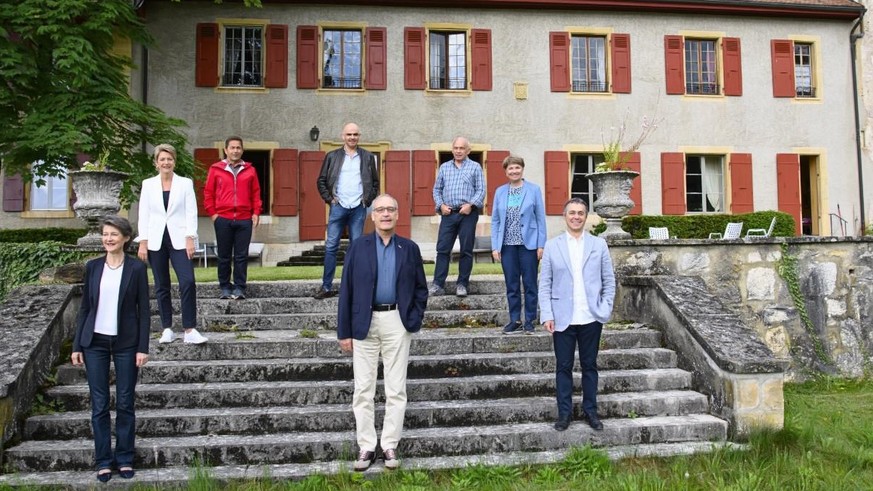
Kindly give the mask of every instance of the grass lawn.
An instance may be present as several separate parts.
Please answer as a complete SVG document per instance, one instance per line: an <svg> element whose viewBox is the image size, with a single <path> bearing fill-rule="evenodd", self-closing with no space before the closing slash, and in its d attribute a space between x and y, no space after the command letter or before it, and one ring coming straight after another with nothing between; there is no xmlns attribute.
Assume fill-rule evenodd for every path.
<svg viewBox="0 0 873 491"><path fill-rule="evenodd" d="M231 489L240 491L295 490L349 490L366 489L391 491L434 490L588 490L596 491L666 490L739 490L873 490L873 381L852 381L823 379L811 383L787 386L785 391L786 409L784 430L756 433L750 440L748 450L722 450L702 455L665 458L628 459L617 462L610 462L602 452L588 448L579 448L561 463L545 466L507 467L469 467L463 470L434 472L416 471L396 471L368 480L359 474L349 473L329 477L313 476L298 482L262 480L238 482L226 487L210 479L208 468L193 469L188 489L197 490Z"/></svg>

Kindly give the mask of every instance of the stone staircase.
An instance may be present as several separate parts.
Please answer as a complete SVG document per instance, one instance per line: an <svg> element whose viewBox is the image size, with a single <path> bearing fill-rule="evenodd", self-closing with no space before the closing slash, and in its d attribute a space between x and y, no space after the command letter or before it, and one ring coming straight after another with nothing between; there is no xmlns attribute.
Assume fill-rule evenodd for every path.
<svg viewBox="0 0 873 491"><path fill-rule="evenodd" d="M292 256L287 260L278 262L276 266L299 266L324 265L325 244L314 245L312 249L305 251L298 255ZM350 242L346 239L342 239L337 254L337 265L342 265L346 251Z"/></svg>
<svg viewBox="0 0 873 491"><path fill-rule="evenodd" d="M424 329L414 336L411 351L405 429L399 451L404 468L453 468L473 463L504 464L541 463L559 460L569 447L589 443L618 455L672 454L706 450L727 441L727 422L710 415L707 397L690 389L691 373L677 368L677 354L662 347L661 332L638 324L610 325L604 332L599 362L601 368L599 410L606 428L596 433L581 421L578 397L574 398L577 421L565 432L555 432L554 365L550 336L542 330L532 335L501 335L498 327L507 321L502 280L494 277L474 277L469 298L449 296L430 298ZM160 485L180 484L188 479L193 465L204 464L217 479L274 477L298 478L315 473L347 472L357 451L350 403L353 390L351 359L339 351L334 331L336 298L319 301L308 298L317 282L251 283L246 301L217 300L217 285L198 285L200 320L209 341L206 345L156 344L160 326L155 322L151 361L141 372L137 393L137 483ZM64 364L57 369L57 385L45 391L44 400L64 411L27 418L22 441L5 452L6 475L0 476L0 485L43 485L83 489L95 484L88 393L83 370ZM380 404L381 388L377 392L377 421L381 421ZM380 462L368 472L382 472ZM117 476L109 484L122 484Z"/></svg>

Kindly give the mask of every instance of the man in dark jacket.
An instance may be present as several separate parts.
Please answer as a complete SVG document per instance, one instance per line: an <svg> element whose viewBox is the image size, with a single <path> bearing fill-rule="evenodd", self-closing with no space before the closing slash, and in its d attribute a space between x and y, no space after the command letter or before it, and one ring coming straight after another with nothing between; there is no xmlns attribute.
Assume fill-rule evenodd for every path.
<svg viewBox="0 0 873 491"><path fill-rule="evenodd" d="M396 235L395 230L399 214L397 202L391 195L383 194L375 199L371 216L376 228L375 233L365 235L353 242L347 253L339 292L337 334L341 350L353 353L354 391L352 403L356 421L356 434L360 453L353 467L358 471L366 470L376 458L376 439L374 401L379 360L381 354L384 374L385 407L380 444L387 469L396 469L400 464L396 450L402 431L406 406L406 380L411 334L420 330L428 296L427 285L419 246L411 240Z"/></svg>
<svg viewBox="0 0 873 491"><path fill-rule="evenodd" d="M361 133L359 127L353 123L347 123L342 130L343 147L327 153L324 159L317 182L318 189L322 198L330 207L325 250L324 268L322 285L315 294L313 298L322 299L335 296L336 292L332 287L337 261L336 257L342 232L348 226L350 240L353 241L362 235L366 212L373 200L379 193L379 178L375 156L370 152L358 146Z"/></svg>

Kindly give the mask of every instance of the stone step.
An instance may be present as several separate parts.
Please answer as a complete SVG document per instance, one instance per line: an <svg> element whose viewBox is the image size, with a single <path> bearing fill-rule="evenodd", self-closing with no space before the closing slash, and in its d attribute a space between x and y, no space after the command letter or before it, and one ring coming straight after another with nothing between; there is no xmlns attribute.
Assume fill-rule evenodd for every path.
<svg viewBox="0 0 873 491"><path fill-rule="evenodd" d="M350 404L353 391L353 380L325 381L227 382L180 384L138 384L136 403L138 409L150 409L179 407L202 408L324 404ZM530 374L492 375L422 379L408 379L407 392L409 401L487 399L554 395L554 373L535 373ZM661 369L611 370L600 372L599 393L687 389L691 382L691 373L674 367ZM54 386L45 391L46 401L59 403L67 411L80 411L89 408L88 386L84 385ZM574 378L577 387L581 386L581 374L575 373ZM376 399L381 400L383 390L378 388Z"/></svg>
<svg viewBox="0 0 873 491"><path fill-rule="evenodd" d="M338 310L338 301L337 297L319 300L308 297L290 297L286 298L270 297L268 298L248 298L244 300L233 300L213 298L200 298L197 302L197 309L198 315L212 316L242 314L262 314L267 315L305 313L323 313L336 314ZM429 298L427 311L445 311L452 310L463 311L478 310L507 309L505 294L480 294L461 298L454 296L440 296ZM174 314L180 314L180 303L178 297L173 297L172 306ZM151 312L153 316L158 315L157 300L151 300Z"/></svg>
<svg viewBox="0 0 873 491"><path fill-rule="evenodd" d="M152 361L139 370L139 384L158 384L169 383L186 384L224 382L243 382L353 380L352 361L350 357L340 358L291 358L190 361L186 360ZM479 376L542 373L555 373L555 357L551 352L484 353L472 357L468 354L444 355L414 355L409 358L408 377L416 379L422 378L459 377L474 374ZM600 350L597 362L600 370L624 369L675 368L677 360L674 351L662 348ZM67 364L58 368L57 379L59 384L87 384L84 367L77 367Z"/></svg>
<svg viewBox="0 0 873 491"><path fill-rule="evenodd" d="M286 358L338 358L347 356L339 350L335 330L309 331L273 330L246 332L209 332L209 342L201 345L187 345L178 340L169 344L158 344L156 338L152 340L150 350L151 360L208 360ZM425 329L413 335L410 350L410 355L444 355L543 351L552 352L552 336L541 329L530 335L515 334L503 335L498 328L485 329L481 328L458 328L454 329ZM601 349L620 349L660 347L662 336L660 331L631 325L606 325L601 340Z"/></svg>
<svg viewBox="0 0 873 491"><path fill-rule="evenodd" d="M551 422L539 422L446 428L436 427L406 430L397 451L404 457L431 457L505 452L557 450L586 443L602 446L723 440L727 437L727 422L706 414L691 414L680 416L664 416L604 419L604 430L596 432L578 421L565 432L555 432ZM139 468L191 465L195 460L210 465L245 465L307 463L314 461L349 460L356 447L353 431L338 432L303 432L256 435L216 435L137 438L136 458ZM26 441L5 451L7 466L22 472L44 471L83 470L91 468L93 457L93 442L89 439Z"/></svg>
<svg viewBox="0 0 873 491"><path fill-rule="evenodd" d="M328 431L342 431L354 428L355 420L349 404L322 404L298 407L293 406L222 408L215 409L203 408L142 409L137 411L137 436L142 437L165 437L191 435L249 434ZM554 396L535 397L486 400L428 401L409 402L406 412L404 428L445 427L553 421L557 415ZM685 390L668 390L603 394L598 397L598 409L601 417L610 418L675 415L703 413L709 410L707 397L699 393ZM29 417L25 425L25 439L31 440L91 438L90 411L85 410ZM574 410L577 421L583 415L578 397ZM377 406L377 421L381 422L383 408L381 404Z"/></svg>
<svg viewBox="0 0 873 491"><path fill-rule="evenodd" d="M402 469L407 470L462 469L472 465L509 466L541 465L555 463L564 460L570 448L537 452L515 452L493 453L457 456L419 457L402 457ZM313 475L333 475L350 472L351 460L294 464L248 465L221 465L202 470L221 485L238 480L255 480L267 477L278 480L300 480ZM705 441L701 442L686 442L624 445L602 448L611 459L654 457L667 457L712 452L719 449L744 450L745 446L729 442ZM0 485L34 487L43 487L51 489L84 490L94 490L94 473L90 470L24 473L0 475ZM147 488L187 488L193 469L187 466L175 466L149 469L138 469L135 480L137 485ZM369 478L386 471L380 460L363 474ZM114 479L109 485L115 485L118 480Z"/></svg>

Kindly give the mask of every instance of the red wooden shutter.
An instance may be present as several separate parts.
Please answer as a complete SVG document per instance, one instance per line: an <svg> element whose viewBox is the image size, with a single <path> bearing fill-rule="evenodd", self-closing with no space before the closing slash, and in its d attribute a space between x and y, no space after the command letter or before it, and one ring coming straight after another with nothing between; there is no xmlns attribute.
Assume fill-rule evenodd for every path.
<svg viewBox="0 0 873 491"><path fill-rule="evenodd" d="M318 86L318 62L319 58L318 53L318 28L315 26L297 26L297 89L316 89Z"/></svg>
<svg viewBox="0 0 873 491"><path fill-rule="evenodd" d="M724 91L724 96L742 96L742 77L741 46L740 39L725 37L723 43Z"/></svg>
<svg viewBox="0 0 873 491"><path fill-rule="evenodd" d="M286 88L288 84L288 25L266 25L266 65L264 85L267 88Z"/></svg>
<svg viewBox="0 0 873 491"><path fill-rule="evenodd" d="M684 153L664 152L661 156L662 215L684 215L686 212L685 193L685 174Z"/></svg>
<svg viewBox="0 0 873 491"><path fill-rule="evenodd" d="M792 40L771 40L771 57L773 92L773 97L796 97L795 84L794 61L794 48Z"/></svg>
<svg viewBox="0 0 873 491"><path fill-rule="evenodd" d="M631 80L630 34L612 34L610 42L611 47L612 75L612 93L631 93Z"/></svg>
<svg viewBox="0 0 873 491"><path fill-rule="evenodd" d="M492 90L492 37L490 29L471 29L471 57L472 73L471 88L475 91L488 91Z"/></svg>
<svg viewBox="0 0 873 491"><path fill-rule="evenodd" d="M198 23L196 27L196 45L195 86L200 87L218 87L219 79L219 27L217 23Z"/></svg>
<svg viewBox="0 0 873 491"><path fill-rule="evenodd" d="M194 151L194 157L196 165L202 174L202 179L195 179L194 184L199 216L209 216L205 209L204 204L203 190L206 182L208 171L211 165L221 159L219 150L215 148L196 148Z"/></svg>
<svg viewBox="0 0 873 491"><path fill-rule="evenodd" d="M427 216L435 214L435 205L433 199L433 190L436 179L436 174L437 164L435 151L430 150L414 150L412 154L413 193L412 197L413 209L413 216Z"/></svg>
<svg viewBox="0 0 873 491"><path fill-rule="evenodd" d="M570 161L568 152L564 151L544 151L545 173L545 210L547 215L561 215L563 212L563 208L570 195Z"/></svg>
<svg viewBox="0 0 873 491"><path fill-rule="evenodd" d="M411 151L388 150L385 154L384 166L385 170L384 175L385 179L384 186L384 191L394 197L398 203L399 214L397 226L397 233L402 236L409 237L411 233L411 216L412 204L411 181Z"/></svg>
<svg viewBox="0 0 873 491"><path fill-rule="evenodd" d="M640 173L640 176L633 180L630 193L630 197L634 202L634 207L630 210L629 214L634 215L642 215L642 197L641 188L642 190L641 157L640 152L634 152L630 154L626 164L627 169Z"/></svg>
<svg viewBox="0 0 873 491"><path fill-rule="evenodd" d="M20 212L24 211L24 182L20 174L9 176L5 176L3 184L3 212Z"/></svg>
<svg viewBox="0 0 873 491"><path fill-rule="evenodd" d="M421 90L426 88L425 65L425 28L418 28L408 27L404 29L404 85L405 89Z"/></svg>
<svg viewBox="0 0 873 491"><path fill-rule="evenodd" d="M487 190L486 198L487 208L483 213L489 214L493 211L491 206L496 189L501 185L507 182L502 164L504 160L510 155L510 151L489 150L486 154L484 169L485 173Z"/></svg>
<svg viewBox="0 0 873 491"><path fill-rule="evenodd" d="M752 156L748 153L733 153L729 155L730 161L731 193L731 213L735 214L746 213L750 213L754 211L753 193L753 179Z"/></svg>
<svg viewBox="0 0 873 491"><path fill-rule="evenodd" d="M669 35L665 35L665 42L666 94L685 94L684 55L684 38L681 36Z"/></svg>
<svg viewBox="0 0 873 491"><path fill-rule="evenodd" d="M369 27L365 29L366 45L366 71L365 88L369 90L385 90L387 87L387 43L386 39L387 33L387 29L383 27Z"/></svg>
<svg viewBox="0 0 873 491"><path fill-rule="evenodd" d="M294 149L277 149L273 151L272 168L273 192L271 210L273 216L296 216L298 211L298 151Z"/></svg>
<svg viewBox="0 0 873 491"><path fill-rule="evenodd" d="M795 154L776 154L778 209L792 215L795 220L795 234L800 236L802 219L801 212L800 181L800 166L799 155Z"/></svg>
<svg viewBox="0 0 873 491"><path fill-rule="evenodd" d="M570 37L568 32L553 31L549 33L550 47L550 66L551 92L569 92L571 88L570 61Z"/></svg>
<svg viewBox="0 0 873 491"><path fill-rule="evenodd" d="M299 156L299 182L303 183L299 188L299 241L316 240L324 240L326 235L327 216L326 206L318 191L316 183L324 157L325 153L321 151L300 151Z"/></svg>

